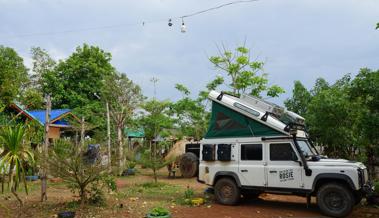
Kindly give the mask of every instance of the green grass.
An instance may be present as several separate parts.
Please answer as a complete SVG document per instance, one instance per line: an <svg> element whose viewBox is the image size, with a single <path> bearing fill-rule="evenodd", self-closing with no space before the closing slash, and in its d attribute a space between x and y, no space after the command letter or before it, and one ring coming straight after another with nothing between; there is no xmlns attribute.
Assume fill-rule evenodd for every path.
<svg viewBox="0 0 379 218"><path fill-rule="evenodd" d="M156 200L171 201L175 200L177 198L182 196L185 189L181 186L177 185L173 185L160 182L156 183L152 182L148 182L146 183L137 184L125 187L124 187L118 191L117 195L121 198L127 198L136 197Z"/></svg>

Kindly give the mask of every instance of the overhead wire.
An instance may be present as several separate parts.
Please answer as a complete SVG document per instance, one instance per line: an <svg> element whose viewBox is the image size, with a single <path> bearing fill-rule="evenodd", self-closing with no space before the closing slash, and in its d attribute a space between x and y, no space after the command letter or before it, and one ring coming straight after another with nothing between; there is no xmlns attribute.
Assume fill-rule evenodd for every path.
<svg viewBox="0 0 379 218"><path fill-rule="evenodd" d="M133 26L137 26L141 25L144 26L150 23L167 22L167 20L171 21L173 19L180 19L183 21L184 18L187 18L202 14L211 11L220 9L227 6L244 3L249 3L258 1L260 0L238 0L240 1L235 1L223 4L213 7L188 14L176 17L164 19L159 19L151 21L145 21L133 23L125 24L119 24L103 26L95 27L91 27L75 29L61 31L51 32L30 33L24 34L14 35L10 35L6 36L6 35L0 36L0 37L9 38L7 39L21 38L39 36L45 36L63 34L81 32L93 31L96 30L109 29L125 27Z"/></svg>

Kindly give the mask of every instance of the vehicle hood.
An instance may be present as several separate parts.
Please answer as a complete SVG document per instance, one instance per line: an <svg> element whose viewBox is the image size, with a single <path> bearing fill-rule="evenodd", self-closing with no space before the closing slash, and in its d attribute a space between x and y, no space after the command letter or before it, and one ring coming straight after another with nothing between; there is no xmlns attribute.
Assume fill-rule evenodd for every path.
<svg viewBox="0 0 379 218"><path fill-rule="evenodd" d="M308 161L308 165L311 166L331 166L335 167L338 166L342 166L347 167L347 166L359 168L364 169L366 168L364 164L360 162L343 159L336 159L324 158L317 161Z"/></svg>

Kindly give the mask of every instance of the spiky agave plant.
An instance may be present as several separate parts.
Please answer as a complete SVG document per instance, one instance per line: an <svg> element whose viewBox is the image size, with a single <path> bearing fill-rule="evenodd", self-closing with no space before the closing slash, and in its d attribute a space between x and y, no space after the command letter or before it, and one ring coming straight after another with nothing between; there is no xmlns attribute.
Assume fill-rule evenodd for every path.
<svg viewBox="0 0 379 218"><path fill-rule="evenodd" d="M13 194L17 199L22 207L23 203L17 193L18 187L23 182L26 194L28 194L28 190L25 175L26 177L26 172L24 168L27 162L29 164L34 164L34 157L30 149L27 148L24 143L25 129L23 125L18 125L13 127L11 126L5 127L0 130L0 147L3 150L0 155L0 172L3 178L8 174L8 186ZM4 187L4 179L2 179L2 192Z"/></svg>

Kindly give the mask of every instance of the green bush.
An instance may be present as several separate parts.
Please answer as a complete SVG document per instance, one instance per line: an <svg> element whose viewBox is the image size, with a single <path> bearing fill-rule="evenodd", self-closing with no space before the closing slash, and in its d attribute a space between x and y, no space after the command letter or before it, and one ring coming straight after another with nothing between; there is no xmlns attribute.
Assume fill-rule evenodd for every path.
<svg viewBox="0 0 379 218"><path fill-rule="evenodd" d="M184 198L187 199L192 199L194 195L194 190L188 186L187 187L187 188L185 192L184 193Z"/></svg>
<svg viewBox="0 0 379 218"><path fill-rule="evenodd" d="M117 191L117 188L114 176L108 175L106 176L105 177L104 175L103 180L108 189L109 190L113 191Z"/></svg>
<svg viewBox="0 0 379 218"><path fill-rule="evenodd" d="M154 217L165 216L170 214L169 210L165 208L161 207L156 207L152 209L149 213L150 216Z"/></svg>
<svg viewBox="0 0 379 218"><path fill-rule="evenodd" d="M92 205L99 206L105 206L106 204L106 199L103 191L99 188L97 184L92 184L89 194L88 203Z"/></svg>
<svg viewBox="0 0 379 218"><path fill-rule="evenodd" d="M375 181L374 181L373 185L375 190L373 191L378 194L379 194L379 180Z"/></svg>
<svg viewBox="0 0 379 218"><path fill-rule="evenodd" d="M132 161L129 161L127 167L130 169L134 169L136 165L136 162Z"/></svg>

